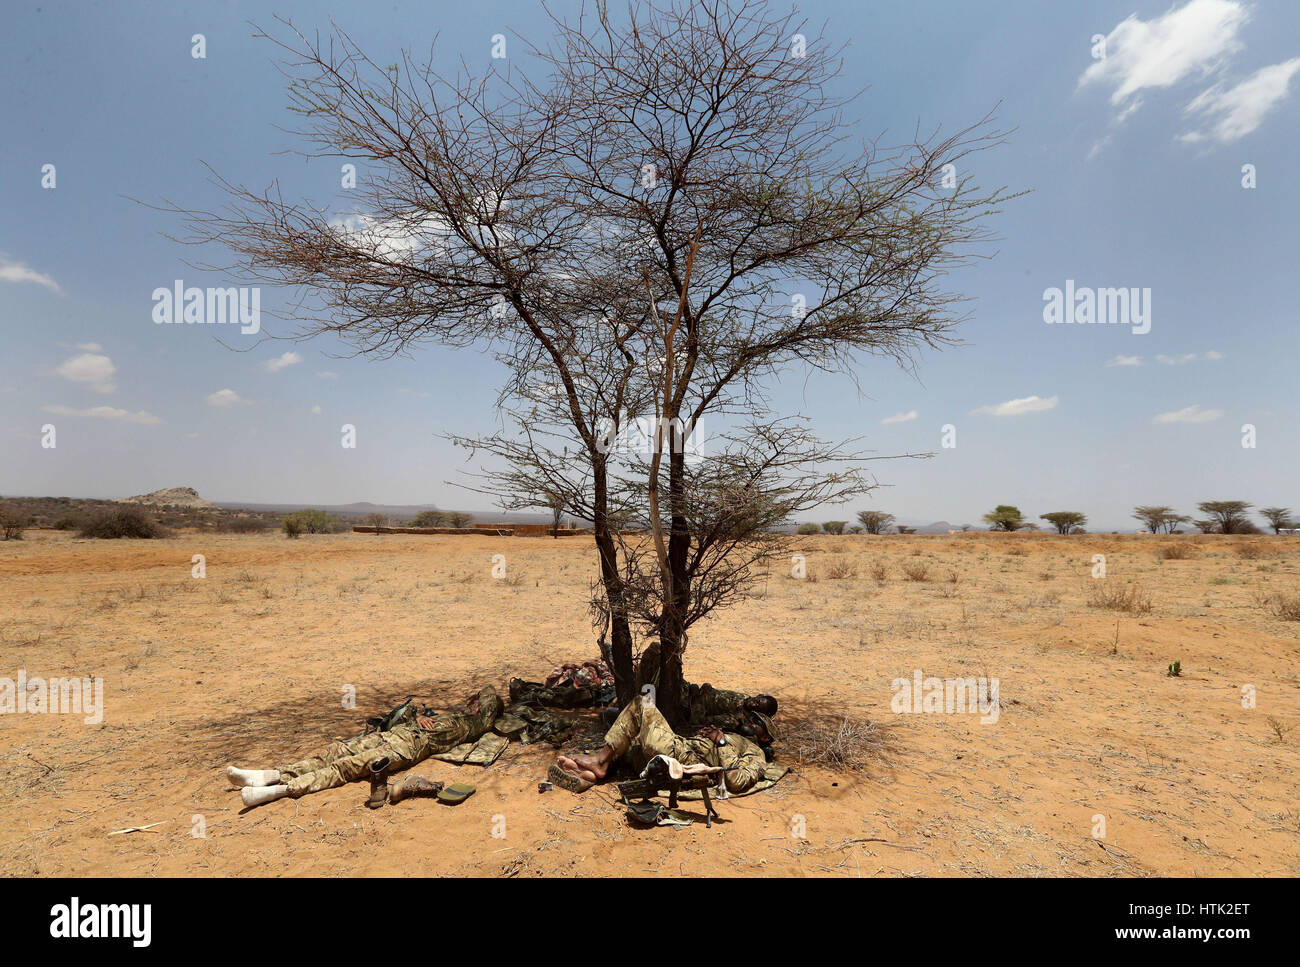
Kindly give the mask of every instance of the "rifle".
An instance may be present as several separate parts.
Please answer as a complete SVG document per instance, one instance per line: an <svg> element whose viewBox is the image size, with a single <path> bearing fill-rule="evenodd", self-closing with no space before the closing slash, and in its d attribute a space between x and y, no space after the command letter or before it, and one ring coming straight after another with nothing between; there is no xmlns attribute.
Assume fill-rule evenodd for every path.
<svg viewBox="0 0 1300 967"><path fill-rule="evenodd" d="M668 809L677 809L678 791L683 790L701 790L706 811L706 828L711 828L713 818L721 819L710 797L710 789L721 781L722 775L736 768L712 767L708 773L686 774L680 779L674 779L669 776L666 768L654 768L653 763L646 777L619 782L616 786L624 803L630 806L632 798L649 799L658 795L662 789L669 793ZM721 798L726 798L724 784Z"/></svg>

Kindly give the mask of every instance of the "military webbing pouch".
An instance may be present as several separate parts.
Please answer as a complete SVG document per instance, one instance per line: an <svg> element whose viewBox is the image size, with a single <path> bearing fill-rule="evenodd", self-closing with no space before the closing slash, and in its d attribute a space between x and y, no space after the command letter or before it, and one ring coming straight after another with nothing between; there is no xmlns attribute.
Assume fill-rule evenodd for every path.
<svg viewBox="0 0 1300 967"><path fill-rule="evenodd" d="M367 735L373 732L383 732L390 731L398 726L414 724L417 712L412 699L409 695L406 700L385 715L368 718L366 722L366 729L363 735Z"/></svg>

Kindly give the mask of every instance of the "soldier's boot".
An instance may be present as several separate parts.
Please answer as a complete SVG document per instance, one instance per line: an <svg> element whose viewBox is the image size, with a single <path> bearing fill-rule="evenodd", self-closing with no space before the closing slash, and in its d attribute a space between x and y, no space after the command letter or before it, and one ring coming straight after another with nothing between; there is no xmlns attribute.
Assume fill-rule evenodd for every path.
<svg viewBox="0 0 1300 967"><path fill-rule="evenodd" d="M420 776L408 775L399 782L392 786L389 793L389 804L395 804L405 799L415 797L436 797L444 787L444 783L440 781L432 781Z"/></svg>
<svg viewBox="0 0 1300 967"><path fill-rule="evenodd" d="M241 789L241 799L245 806L251 807L280 799L288 795L289 787L286 783L267 786L247 786Z"/></svg>
<svg viewBox="0 0 1300 967"><path fill-rule="evenodd" d="M375 809L381 808L388 800L389 793L387 772L392 760L386 756L375 761L370 764L370 795L365 804L368 808Z"/></svg>

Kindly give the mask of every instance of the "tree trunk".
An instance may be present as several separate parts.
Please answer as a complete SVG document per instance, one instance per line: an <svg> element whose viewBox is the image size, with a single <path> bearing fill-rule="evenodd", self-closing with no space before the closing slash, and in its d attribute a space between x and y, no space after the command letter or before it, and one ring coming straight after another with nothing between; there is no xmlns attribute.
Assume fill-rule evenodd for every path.
<svg viewBox="0 0 1300 967"><path fill-rule="evenodd" d="M593 531L600 558L600 571L610 615L610 660L615 679L617 699L621 707L635 698L636 688L632 657L632 641L622 579L618 565L617 546L608 526L606 468L604 461L593 461L594 506Z"/></svg>
<svg viewBox="0 0 1300 967"><path fill-rule="evenodd" d="M688 562L690 539L685 506L685 456L683 447L674 446L670 454L669 475L669 501L672 514L668 554L668 561L672 577L673 599L665 609L660 629L661 661L658 694L658 707L673 728L678 731L685 726L688 709L682 707L684 675L684 654L687 641L686 629L682 620L689 608L691 590Z"/></svg>

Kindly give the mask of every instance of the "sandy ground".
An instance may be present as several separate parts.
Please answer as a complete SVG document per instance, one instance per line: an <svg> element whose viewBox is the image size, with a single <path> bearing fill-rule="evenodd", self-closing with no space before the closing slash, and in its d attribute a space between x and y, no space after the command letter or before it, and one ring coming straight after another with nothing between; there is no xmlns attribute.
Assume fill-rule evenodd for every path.
<svg viewBox="0 0 1300 967"><path fill-rule="evenodd" d="M181 536L157 542L89 541L37 531L22 542L0 543L0 676L102 676L107 710L98 725L74 715L0 714L0 868L8 875L844 875L1299 876L1300 624L1270 615L1267 594L1300 591L1300 540L1277 538L996 535L810 538L791 542L810 570L803 581L775 568L756 599L697 626L688 657L688 678L777 695L786 736L779 753L796 771L769 792L720 804L724 824L644 830L630 827L610 791L537 793L553 750L515 745L489 770L430 762L415 769L426 777L475 781L479 793L455 809L424 799L369 812L362 784L245 811L221 771L227 763L269 767L358 732L365 716L384 711L409 694L449 706L480 683L542 677L555 662L593 655L585 602L594 573L589 540L392 536ZM999 679L999 719L983 725L979 713L899 714L891 711L891 681L923 675ZM876 728L861 769L817 763L824 735L846 719ZM1147 614L1094 607L1093 554L1107 555L1107 589L1135 588L1152 602ZM1179 540L1193 548L1188 560L1160 560L1156 549ZM506 554L507 579L492 579L492 554ZM206 555L206 578L191 577L191 555ZM1257 708L1242 708L1245 685L1254 686ZM157 823L148 831L109 836L112 830ZM342 707L345 687L355 687L356 708ZM909 580L903 569L920 565L927 579Z"/></svg>

